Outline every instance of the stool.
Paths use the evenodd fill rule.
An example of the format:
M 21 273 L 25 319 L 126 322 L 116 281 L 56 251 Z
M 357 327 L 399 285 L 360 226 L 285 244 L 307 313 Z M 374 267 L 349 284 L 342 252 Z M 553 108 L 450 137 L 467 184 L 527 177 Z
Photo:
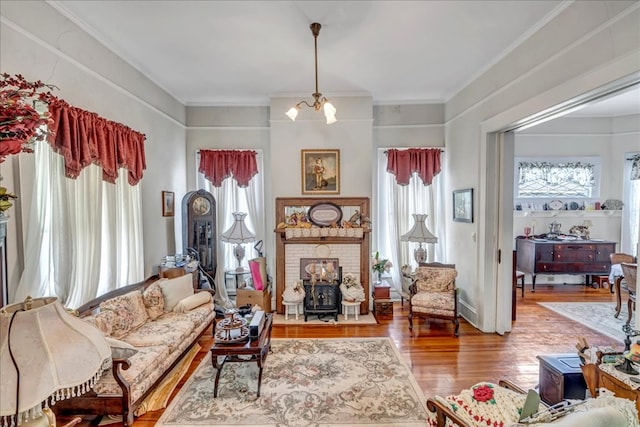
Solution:
M 292 306 L 295 312 L 290 314 L 295 314 L 295 319 L 298 320 L 298 315 L 303 313 L 299 313 L 298 307 L 301 305 L 301 302 L 289 302 L 283 301 L 282 303 L 285 307 L 285 320 L 288 320 L 288 317 L 290 313 Z
M 525 279 L 525 275 L 523 272 L 519 271 L 516 270 L 516 274 L 515 272 L 516 278 L 516 288 L 521 288 L 521 292 L 523 298 L 524 297 Z M 520 280 L 521 280 L 521 284 L 522 285 L 518 286 L 517 281 Z
M 354 309 L 355 320 L 357 321 L 358 319 L 359 309 L 360 303 L 359 301 L 355 301 L 351 302 L 343 300 L 342 303 L 342 309 L 345 322 L 347 319 L 348 321 L 348 313 L 349 307 L 353 307 Z

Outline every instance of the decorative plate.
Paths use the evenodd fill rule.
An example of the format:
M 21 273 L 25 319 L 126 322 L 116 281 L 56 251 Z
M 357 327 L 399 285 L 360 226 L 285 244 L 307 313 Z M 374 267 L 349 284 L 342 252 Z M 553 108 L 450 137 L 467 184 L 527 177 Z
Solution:
M 317 226 L 322 227 L 330 226 L 332 224 L 339 225 L 342 219 L 343 214 L 341 208 L 333 203 L 328 202 L 324 202 L 313 205 L 309 209 L 307 215 L 311 223 Z
M 552 210 L 561 210 L 564 206 L 564 204 L 559 200 L 556 200 L 549 202 L 548 207 Z
M 579 208 L 579 204 L 576 202 L 572 202 L 570 205 L 570 209 L 573 210 L 578 210 Z

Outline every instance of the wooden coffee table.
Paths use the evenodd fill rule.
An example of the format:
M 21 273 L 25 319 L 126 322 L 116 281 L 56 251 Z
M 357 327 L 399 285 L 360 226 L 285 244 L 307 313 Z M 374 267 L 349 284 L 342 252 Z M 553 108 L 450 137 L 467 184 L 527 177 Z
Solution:
M 215 343 L 211 349 L 212 366 L 216 369 L 216 374 L 214 390 L 214 398 L 217 396 L 220 374 L 226 362 L 256 362 L 259 368 L 259 372 L 257 390 L 257 396 L 259 397 L 264 364 L 271 347 L 270 345 L 273 316 L 272 314 L 266 314 L 265 319 L 265 324 L 259 337 L 254 339 L 249 338 L 247 341 L 235 343 Z

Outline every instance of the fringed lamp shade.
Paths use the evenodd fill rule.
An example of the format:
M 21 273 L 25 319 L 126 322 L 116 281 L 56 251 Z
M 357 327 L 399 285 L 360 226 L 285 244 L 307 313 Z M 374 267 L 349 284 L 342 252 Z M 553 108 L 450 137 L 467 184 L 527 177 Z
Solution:
M 428 215 L 424 214 L 412 214 L 414 218 L 414 225 L 408 232 L 401 236 L 401 241 L 418 242 L 420 246 L 414 250 L 414 257 L 417 263 L 421 263 L 426 262 L 427 256 L 426 249 L 422 248 L 422 243 L 438 243 L 438 238 L 431 233 L 426 226 L 425 221 Z
M 248 229 L 244 222 L 244 218 L 248 215 L 242 212 L 233 212 L 234 221 L 230 228 L 220 235 L 220 240 L 227 243 L 236 243 L 234 250 L 234 255 L 238 262 L 237 271 L 243 271 L 241 264 L 245 255 L 245 251 L 242 245 L 244 243 L 254 242 L 256 235 Z
M 28 298 L 25 302 L 7 306 L 0 309 L 0 418 L 2 427 L 25 423 L 42 415 L 41 408 L 68 398 L 81 395 L 90 390 L 102 374 L 103 370 L 111 366 L 111 349 L 98 329 L 86 322 L 68 313 L 56 298 Z

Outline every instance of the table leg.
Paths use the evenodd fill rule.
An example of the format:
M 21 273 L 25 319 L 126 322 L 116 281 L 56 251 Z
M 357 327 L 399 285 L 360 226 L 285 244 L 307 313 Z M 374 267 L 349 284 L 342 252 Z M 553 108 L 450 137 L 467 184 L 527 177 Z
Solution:
M 214 368 L 216 371 L 215 383 L 214 388 L 214 398 L 218 397 L 217 396 L 219 381 L 220 375 L 225 362 L 227 360 L 227 356 L 222 357 L 222 361 L 220 363 L 217 356 L 212 354 L 212 364 Z

